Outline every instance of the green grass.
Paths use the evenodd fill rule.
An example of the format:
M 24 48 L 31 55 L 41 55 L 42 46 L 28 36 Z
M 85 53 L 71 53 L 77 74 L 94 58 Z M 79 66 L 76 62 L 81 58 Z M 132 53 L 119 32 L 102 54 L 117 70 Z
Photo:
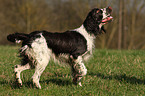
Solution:
M 42 89 L 36 89 L 34 85 L 33 87 L 31 76 L 33 75 L 34 71 L 35 70 L 24 71 L 21 75 L 23 83 L 23 86 L 20 88 L 17 87 L 15 82 L 13 70 L 13 66 L 20 63 L 17 52 L 18 47 L 8 46 L 0 46 L 0 96 L 33 96 L 124 96 L 137 96 L 145 95 L 145 62 L 145 51 L 143 50 L 109 50 L 101 49 L 103 50 L 98 49 L 94 50 L 94 57 L 93 57 L 87 62 L 85 64 L 88 70 L 88 74 L 84 77 L 82 81 L 83 87 L 76 86 L 72 84 L 72 80 L 70 71 L 69 67 L 63 66 L 62 66 L 55 64 L 51 61 L 44 72 L 43 73 L 41 77 L 40 82 Z

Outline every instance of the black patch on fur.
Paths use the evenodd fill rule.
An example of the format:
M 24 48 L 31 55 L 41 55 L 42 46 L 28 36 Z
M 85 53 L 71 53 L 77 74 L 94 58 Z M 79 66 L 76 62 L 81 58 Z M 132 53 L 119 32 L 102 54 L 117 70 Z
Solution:
M 42 32 L 38 31 L 33 31 L 35 32 L 30 32 L 32 33 L 28 34 L 29 36 L 30 37 L 26 39 L 22 42 L 22 46 L 28 45 L 31 49 L 31 44 L 33 41 L 34 40 L 37 38 L 40 38 L 41 37 L 40 34 Z
M 24 40 L 28 38 L 30 36 L 28 34 L 20 33 L 13 33 L 15 34 L 11 34 L 7 36 L 7 40 L 12 42 L 16 42 L 16 40 Z
M 16 78 L 17 82 L 19 78 Z
M 18 72 L 15 72 L 15 76 L 17 73 Z
M 45 38 L 47 42 L 48 47 L 52 49 L 53 52 L 57 55 L 62 54 L 60 53 L 65 53 L 71 55 L 75 58 L 76 58 L 80 55 L 81 55 L 87 51 L 87 42 L 85 38 L 79 33 L 75 31 L 67 31 L 63 33 L 52 33 L 44 31 L 43 32 L 42 31 L 43 35 Z
M 21 52 L 20 50 L 19 54 L 20 52 L 20 56 L 18 56 L 22 58 L 21 61 L 21 65 L 23 66 L 27 64 L 28 63 L 32 63 L 28 65 L 30 65 L 32 69 L 36 67 L 35 66 L 32 62 L 28 57 L 28 55 L 24 52 L 26 51 Z
M 15 68 L 18 68 L 18 65 L 16 65 Z
M 97 35 L 102 33 L 102 31 L 99 27 L 99 25 L 102 21 L 103 16 L 102 13 L 103 13 L 102 10 L 98 9 L 99 8 L 95 8 L 90 12 L 89 13 L 83 24 L 85 28 L 87 31 L 88 32 L 91 34 Z
M 27 65 L 25 64 L 29 63 L 30 60 L 29 60 L 27 55 L 24 55 L 22 56 L 21 65 Z
M 112 10 L 112 8 L 111 7 L 107 7 L 106 10 L 107 14 L 111 14 Z

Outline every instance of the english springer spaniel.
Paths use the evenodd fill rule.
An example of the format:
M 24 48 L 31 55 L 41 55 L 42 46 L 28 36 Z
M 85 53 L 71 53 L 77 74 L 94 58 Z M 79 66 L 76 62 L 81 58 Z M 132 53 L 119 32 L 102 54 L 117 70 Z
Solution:
M 41 89 L 40 82 L 39 84 L 40 77 L 42 73 L 45 69 L 51 58 L 53 59 L 55 58 L 59 60 L 69 64 L 71 68 L 72 72 L 73 79 L 73 83 L 82 86 L 81 83 L 81 78 L 87 74 L 87 70 L 83 62 L 84 58 L 88 58 L 89 57 L 87 56 L 92 54 L 92 50 L 94 47 L 94 41 L 96 36 L 104 31 L 105 32 L 103 25 L 111 21 L 112 21 L 113 17 L 111 15 L 112 10 L 111 6 L 106 8 L 100 9 L 99 8 L 95 8 L 90 11 L 82 25 L 79 28 L 72 30 L 67 31 L 63 33 L 53 33 L 45 31 L 35 31 L 29 34 L 20 33 L 16 33 L 8 35 L 7 39 L 12 42 L 18 43 L 22 42 L 22 47 L 21 47 L 19 52 L 22 59 L 22 61 L 20 65 L 16 65 L 14 69 L 15 75 L 16 75 L 16 79 L 19 85 L 22 86 L 22 81 L 20 77 L 20 73 L 25 70 L 28 69 L 34 69 L 35 67 L 35 72 L 33 76 L 32 75 L 33 81 L 37 88 Z M 64 60 L 61 58 L 65 58 Z

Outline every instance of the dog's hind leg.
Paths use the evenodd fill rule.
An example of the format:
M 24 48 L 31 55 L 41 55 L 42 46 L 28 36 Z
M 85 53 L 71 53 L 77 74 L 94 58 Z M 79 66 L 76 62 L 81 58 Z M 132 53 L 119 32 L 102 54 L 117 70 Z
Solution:
M 52 50 L 48 48 L 48 46 L 46 40 L 43 36 L 41 32 L 40 34 L 37 34 L 41 36 L 37 38 L 32 42 L 31 47 L 31 49 L 30 47 L 27 51 L 26 49 L 26 55 L 27 53 L 29 57 L 33 63 L 35 67 L 35 72 L 33 76 L 32 75 L 33 82 L 36 86 L 37 88 L 41 89 L 40 82 L 39 84 L 40 77 L 42 73 L 45 69 L 47 65 L 49 62 L 52 52 Z
M 36 86 L 37 88 L 41 89 L 41 86 L 39 82 L 41 74 L 42 74 L 49 62 L 51 54 L 51 50 L 48 49 L 44 50 L 43 51 L 43 47 L 40 51 L 39 49 L 39 52 L 36 52 L 36 55 L 35 62 L 36 60 L 35 64 L 36 62 L 35 67 L 35 72 L 33 76 L 32 75 L 33 81 L 33 82 Z
M 48 64 L 49 60 L 49 58 L 46 60 L 45 61 L 43 57 L 43 59 L 40 63 L 39 61 L 35 67 L 35 72 L 33 76 L 32 75 L 33 80 L 33 84 L 35 84 L 37 88 L 41 89 L 41 86 L 39 82 L 41 74 L 42 74 Z M 45 59 L 46 59 L 46 58 L 45 57 Z
M 28 62 L 27 64 L 23 65 L 19 64 L 21 65 L 15 65 L 14 70 L 17 82 L 21 85 L 19 86 L 22 86 L 22 81 L 20 77 L 20 73 L 23 71 L 31 68 Z

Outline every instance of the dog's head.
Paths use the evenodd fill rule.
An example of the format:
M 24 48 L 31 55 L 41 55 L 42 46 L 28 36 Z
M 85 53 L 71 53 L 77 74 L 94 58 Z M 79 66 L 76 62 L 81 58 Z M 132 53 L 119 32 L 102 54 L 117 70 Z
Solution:
M 103 14 L 102 23 L 106 24 L 107 23 L 113 20 L 113 19 L 112 15 L 111 17 L 112 9 L 109 5 L 109 7 L 102 9 L 101 9 L 103 13 L 101 14 Z
M 85 21 L 84 20 L 84 25 L 85 27 L 88 32 L 93 33 L 96 35 L 102 33 L 102 30 L 105 31 L 102 26 L 100 28 L 100 25 L 103 25 L 113 20 L 113 19 L 112 15 L 111 17 L 112 9 L 109 5 L 109 7 L 101 9 L 97 8 L 92 9 L 89 13 Z
M 91 18 L 99 24 L 101 23 L 105 23 L 105 24 L 111 21 L 112 21 L 113 17 L 111 16 L 112 10 L 112 9 L 109 5 L 109 7 L 101 9 L 97 8 L 92 9 L 92 10 L 88 15 L 89 18 Z

